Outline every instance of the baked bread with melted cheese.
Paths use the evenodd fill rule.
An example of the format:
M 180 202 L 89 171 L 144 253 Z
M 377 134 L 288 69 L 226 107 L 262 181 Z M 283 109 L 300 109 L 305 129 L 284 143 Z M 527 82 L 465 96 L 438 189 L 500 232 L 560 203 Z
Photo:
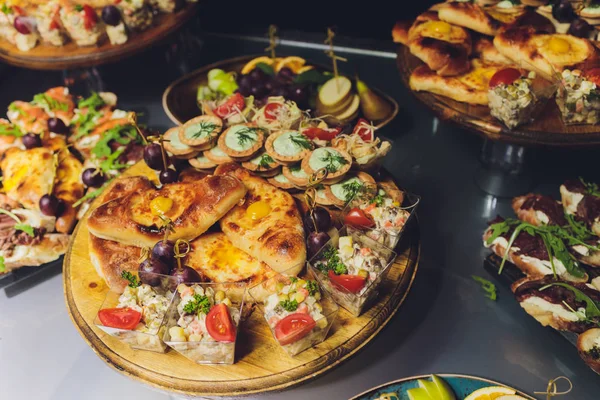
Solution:
M 113 241 L 102 239 L 90 234 L 88 240 L 88 248 L 91 262 L 95 268 L 99 276 L 103 278 L 108 286 L 112 291 L 121 292 L 125 289 L 129 282 L 122 278 L 121 274 L 125 271 L 133 272 L 138 270 L 139 266 L 139 258 L 141 254 L 141 248 L 133 246 L 129 246 Z
M 494 36 L 502 26 L 501 22 L 493 18 L 479 5 L 468 2 L 448 2 L 439 8 L 438 13 L 439 19 L 454 25 L 461 26 L 486 35 Z

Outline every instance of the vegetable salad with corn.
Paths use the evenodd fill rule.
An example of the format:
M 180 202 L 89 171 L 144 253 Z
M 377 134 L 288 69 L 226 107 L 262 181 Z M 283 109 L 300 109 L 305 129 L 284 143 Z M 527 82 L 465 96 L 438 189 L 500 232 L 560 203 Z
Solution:
M 491 115 L 502 121 L 507 127 L 512 128 L 527 122 L 531 119 L 534 107 L 538 99 L 532 89 L 533 80 L 536 76 L 535 72 L 529 72 L 528 76 L 517 79 L 512 84 L 500 84 L 490 89 L 488 93 L 489 106 Z
M 369 237 L 374 240 L 391 248 L 396 246 L 400 233 L 404 227 L 410 216 L 409 210 L 402 209 L 400 203 L 387 196 L 384 190 L 380 189 L 377 194 L 370 202 L 366 202 L 358 206 L 369 216 L 370 216 L 375 223 L 375 228 L 364 233 Z
M 147 284 L 142 284 L 137 287 L 127 286 L 119 298 L 119 302 L 117 308 L 123 308 L 128 307 L 142 313 L 142 318 L 140 322 L 136 327 L 135 330 L 140 332 L 154 334 L 158 332 L 168 308 L 171 300 L 170 296 L 167 291 L 167 296 L 160 294 L 151 286 Z

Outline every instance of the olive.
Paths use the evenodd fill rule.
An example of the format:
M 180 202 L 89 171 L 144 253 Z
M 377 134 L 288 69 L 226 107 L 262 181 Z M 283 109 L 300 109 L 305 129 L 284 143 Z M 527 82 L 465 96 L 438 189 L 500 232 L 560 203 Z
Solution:
M 326 245 L 329 240 L 330 240 L 330 236 L 325 232 L 312 232 L 308 235 L 307 242 L 307 249 L 308 257 L 311 258 L 318 253 L 321 248 Z
M 21 16 L 17 16 L 14 20 L 13 24 L 15 29 L 20 33 L 24 35 L 27 35 L 31 33 L 32 29 L 30 19 L 27 18 L 29 17 Z
M 57 118 L 50 118 L 47 123 L 48 129 L 51 132 L 61 134 L 66 134 L 70 131 L 66 125 L 61 119 Z
M 159 175 L 159 180 L 162 184 L 166 184 L 178 182 L 179 174 L 176 170 L 172 169 L 166 169 L 168 170 L 161 171 Z
M 574 10 L 569 0 L 560 0 L 552 6 L 552 16 L 558 21 L 562 23 L 567 23 L 577 18 Z
M 197 271 L 187 266 L 182 266 L 184 267 L 174 269 L 171 273 L 171 276 L 173 276 L 177 282 L 177 284 L 186 283 L 190 283 L 199 282 L 203 281 Z
M 142 283 L 145 283 L 151 286 L 159 286 L 161 283 L 161 277 L 155 275 L 169 275 L 171 271 L 171 268 L 159 260 L 150 258 L 143 261 L 139 266 L 139 277 Z
M 175 266 L 175 250 L 174 252 L 175 243 L 169 240 L 165 241 L 161 240 L 155 244 L 152 250 L 151 255 L 153 259 L 156 259 L 171 267 Z
M 575 19 L 570 25 L 567 33 L 574 36 L 588 39 L 591 33 L 594 28 L 586 21 L 582 19 Z
M 108 25 L 113 26 L 115 26 L 119 24 L 121 20 L 121 15 L 119 10 L 116 6 L 108 5 L 110 6 L 105 6 L 102 10 L 101 16 L 103 21 Z
M 27 133 L 21 138 L 22 142 L 26 149 L 30 149 L 40 147 L 42 146 L 42 141 L 40 136 L 36 134 L 32 133 Z
M 84 170 L 82 174 L 82 181 L 86 186 L 91 187 L 100 187 L 106 180 L 106 176 L 100 170 L 93 168 L 89 168 Z
M 55 196 L 50 194 L 46 194 L 40 198 L 39 205 L 40 210 L 44 215 L 49 216 L 58 216 L 61 210 L 61 201 Z
M 143 155 L 144 160 L 148 166 L 152 169 L 157 170 L 161 170 L 163 167 L 162 150 L 160 145 L 156 143 L 152 143 L 145 146 L 144 150 Z
M 315 207 L 312 213 L 312 218 L 310 212 L 307 212 L 304 218 L 305 228 L 310 232 L 315 231 L 315 222 L 316 224 L 316 230 L 321 231 L 327 232 L 331 227 L 331 217 L 329 213 L 325 208 L 321 207 Z M 314 216 L 314 221 L 312 220 Z

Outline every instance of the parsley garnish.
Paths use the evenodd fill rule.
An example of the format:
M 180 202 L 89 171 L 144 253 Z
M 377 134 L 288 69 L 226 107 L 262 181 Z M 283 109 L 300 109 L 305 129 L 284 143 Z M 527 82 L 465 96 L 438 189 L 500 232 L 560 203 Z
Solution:
M 275 162 L 273 158 L 269 155 L 267 154 L 263 154 L 260 159 L 258 165 L 259 169 L 269 169 L 271 164 Z
M 336 275 L 347 274 L 347 268 L 339 258 L 338 250 L 329 244 L 322 253 L 323 260 L 325 258 L 326 263 L 321 261 L 316 264 L 316 268 L 322 272 L 326 273 L 331 269 Z
M 360 192 L 364 185 L 360 182 L 354 181 L 353 181 L 343 184 L 342 183 L 342 188 L 345 192 L 345 200 L 346 202 L 350 202 L 356 195 L 356 194 Z
M 32 104 L 46 108 L 50 110 L 54 110 L 67 111 L 69 107 L 68 103 L 63 103 L 51 97 L 44 93 L 39 93 L 34 96 Z
M 496 286 L 490 281 L 478 276 L 472 274 L 472 278 L 481 285 L 482 289 L 486 292 L 485 296 L 490 299 L 494 301 L 498 298 L 497 297 Z
M 184 305 L 183 311 L 189 314 L 195 314 L 199 313 L 208 314 L 211 306 L 210 301 L 207 296 L 198 294 L 194 294 L 194 298 Z
M 549 287 L 554 286 L 558 286 L 563 287 L 571 291 L 575 296 L 576 301 L 584 302 L 586 305 L 585 313 L 580 313 L 574 310 L 572 310 L 580 319 L 589 322 L 594 323 L 600 326 L 600 323 L 594 321 L 590 318 L 596 317 L 600 317 L 600 304 L 597 303 L 583 292 L 575 287 L 566 283 L 558 282 L 554 283 L 551 283 L 539 289 L 541 291 L 545 290 Z
M 104 101 L 97 92 L 92 92 L 92 94 L 87 98 L 83 99 L 78 102 L 78 108 L 87 108 L 96 109 L 105 105 L 106 104 Z
M 383 206 L 385 199 L 385 193 L 382 193 L 380 192 L 374 197 L 372 202 L 376 204 L 376 206 L 380 207 Z
M 210 122 L 200 122 L 197 127 L 197 131 L 195 132 L 191 135 L 193 139 L 195 139 L 203 136 L 207 136 L 216 129 L 216 125 L 214 123 Z
M 121 277 L 129 282 L 128 286 L 132 288 L 136 288 L 142 285 L 141 281 L 138 281 L 138 278 L 129 271 L 123 271 L 121 275 Z
M 292 134 L 290 136 L 290 141 L 297 146 L 304 149 L 312 149 L 313 145 L 311 141 L 305 136 L 301 134 L 296 135 Z
M 11 7 L 6 4 L 2 4 L 2 6 L 1 11 L 5 14 L 7 15 L 12 13 L 13 11 Z
M 0 273 L 6 272 L 5 260 L 3 256 L 0 256 Z
M 291 283 L 293 284 L 294 283 L 298 282 L 298 278 L 296 277 L 290 276 L 289 278 Z
M 257 135 L 256 130 L 255 128 L 245 127 L 235 132 L 237 136 L 239 145 L 242 146 L 249 142 L 255 142 L 256 138 L 251 135 Z
M 280 301 L 279 305 L 285 310 L 289 312 L 293 312 L 297 310 L 298 306 L 298 302 L 295 300 L 282 300 L 284 301 Z
M 328 164 L 324 167 L 331 173 L 335 172 L 343 165 L 349 164 L 345 158 L 338 154 L 326 150 L 327 155 L 321 158 L 321 161 Z
M 75 6 L 75 10 L 79 12 L 83 11 L 83 6 L 78 4 L 76 5 Z
M 21 131 L 18 126 L 14 125 L 6 124 L 1 124 L 0 127 L 0 136 L 10 136 L 21 137 L 24 135 Z
M 317 283 L 315 281 L 311 280 L 307 280 L 306 286 L 305 287 L 309 293 L 309 295 L 313 296 L 317 293 L 319 292 L 319 287 Z

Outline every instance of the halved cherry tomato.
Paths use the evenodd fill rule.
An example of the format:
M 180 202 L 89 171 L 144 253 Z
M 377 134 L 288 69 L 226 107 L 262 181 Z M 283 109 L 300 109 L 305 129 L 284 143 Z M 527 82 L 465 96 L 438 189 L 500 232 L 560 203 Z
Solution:
M 287 345 L 296 342 L 309 334 L 316 325 L 316 323 L 310 315 L 301 313 L 295 313 L 289 315 L 281 320 L 275 327 L 275 336 L 281 345 Z
M 84 5 L 83 7 L 84 17 L 84 25 L 85 29 L 90 30 L 95 26 L 98 21 L 98 17 L 95 11 L 92 7 L 88 5 Z
M 501 84 L 505 84 L 508 85 L 513 83 L 517 79 L 521 78 L 521 72 L 514 68 L 506 68 L 496 72 L 492 77 L 489 82 L 489 88 L 493 88 Z
M 128 307 L 118 308 L 103 309 L 99 311 L 98 316 L 104 326 L 127 330 L 133 330 L 141 320 L 142 314 L 136 310 Z
M 368 217 L 362 209 L 357 207 L 351 209 L 344 218 L 345 223 L 350 226 L 359 227 L 371 228 L 371 227 L 375 226 L 375 222 Z
M 60 25 L 59 25 L 58 21 L 54 18 L 50 24 L 49 26 L 49 30 L 54 30 L 58 29 Z
M 358 293 L 364 287 L 366 282 L 366 278 L 357 275 L 353 275 L 345 274 L 337 275 L 331 270 L 328 271 L 328 276 L 332 284 L 338 288 L 342 288 L 346 290 L 351 293 Z
M 227 117 L 233 112 L 237 110 L 241 111 L 245 108 L 245 104 L 244 97 L 240 93 L 236 93 L 230 97 L 222 104 L 213 110 L 213 111 L 218 117 L 223 118 Z
M 232 321 L 227 305 L 221 303 L 211 308 L 206 318 L 206 327 L 210 336 L 217 341 L 222 342 L 231 342 L 235 341 L 236 329 Z
M 584 72 L 584 77 L 588 80 L 596 84 L 596 85 L 600 85 L 600 68 L 593 68 Z
M 374 140 L 374 128 L 370 122 L 363 118 L 360 118 L 354 128 L 352 133 L 358 135 L 366 142 L 370 142 Z
M 302 133 L 311 139 L 318 139 L 327 141 L 331 141 L 333 139 L 341 132 L 341 128 L 332 128 L 326 129 L 315 127 L 308 127 L 310 128 L 302 129 Z
M 266 120 L 269 121 L 273 121 L 277 119 L 279 115 L 280 111 L 278 111 L 284 107 L 285 106 L 281 103 L 270 103 L 265 106 L 265 108 L 264 115 Z

